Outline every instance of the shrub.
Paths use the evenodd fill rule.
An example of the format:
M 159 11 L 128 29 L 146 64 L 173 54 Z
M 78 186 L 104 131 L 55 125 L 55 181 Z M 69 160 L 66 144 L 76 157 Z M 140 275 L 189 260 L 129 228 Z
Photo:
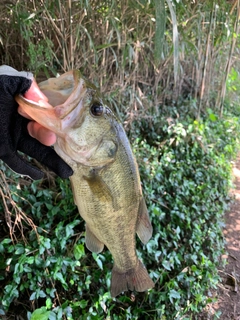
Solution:
M 137 243 L 138 253 L 156 284 L 155 288 L 145 293 L 127 293 L 114 299 L 110 297 L 109 291 L 112 257 L 107 250 L 100 254 L 92 254 L 84 247 L 84 224 L 73 203 L 69 182 L 59 179 L 47 186 L 48 181 L 24 182 L 17 176 L 17 183 L 9 185 L 16 208 L 7 214 L 12 226 L 21 218 L 21 222 L 10 235 L 0 241 L 1 258 L 0 263 L 0 299 L 1 303 L 0 315 L 9 310 L 15 312 L 15 305 L 19 302 L 25 305 L 26 310 L 21 312 L 30 319 L 172 319 L 191 319 L 191 315 L 198 313 L 212 299 L 211 290 L 215 288 L 219 280 L 217 272 L 224 246 L 224 240 L 222 235 L 223 215 L 229 203 L 228 195 L 231 173 L 231 160 L 236 152 L 236 141 L 234 137 L 239 130 L 237 118 L 227 117 L 220 119 L 209 110 L 208 115 L 204 121 L 174 118 L 152 120 L 152 130 L 145 130 L 146 123 L 137 122 L 131 137 L 134 151 L 138 160 L 144 192 L 154 229 L 153 237 L 145 247 Z M 141 133 L 144 139 L 135 136 Z

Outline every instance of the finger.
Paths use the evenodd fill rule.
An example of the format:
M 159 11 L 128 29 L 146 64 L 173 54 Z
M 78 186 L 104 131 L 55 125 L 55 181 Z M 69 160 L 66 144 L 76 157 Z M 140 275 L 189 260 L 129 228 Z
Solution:
M 49 146 L 53 145 L 56 141 L 56 136 L 53 132 L 42 126 L 38 123 L 34 121 L 30 121 L 28 124 L 27 128 L 29 133 L 32 137 L 36 139 L 43 144 L 47 146 Z
M 29 100 L 31 100 L 37 102 L 40 100 L 48 101 L 48 99 L 41 91 L 35 79 L 33 79 L 32 83 L 29 89 L 23 96 Z M 18 111 L 19 114 L 28 119 L 33 119 L 21 108 L 23 107 L 19 106 Z
M 32 83 L 29 89 L 24 95 L 25 98 L 29 100 L 31 100 L 37 102 L 40 100 L 48 101 L 48 99 L 41 91 L 35 79 L 33 79 Z

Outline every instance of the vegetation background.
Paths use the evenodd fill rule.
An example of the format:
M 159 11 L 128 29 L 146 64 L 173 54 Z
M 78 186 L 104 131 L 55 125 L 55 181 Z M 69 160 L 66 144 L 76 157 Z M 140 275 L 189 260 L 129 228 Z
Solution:
M 220 279 L 218 271 L 224 249 L 224 241 L 222 230 L 224 224 L 223 215 L 229 204 L 228 190 L 231 184 L 231 162 L 238 152 L 239 120 L 240 111 L 238 91 L 240 87 L 238 66 L 240 5 L 238 0 L 231 1 L 137 0 L 113 1 L 13 0 L 0 2 L 0 63 L 10 65 L 19 70 L 31 70 L 39 80 L 76 68 L 98 86 L 108 102 L 124 124 L 138 161 L 145 195 L 154 229 L 153 237 L 146 246 L 137 245 L 139 254 L 155 283 L 155 288 L 146 293 L 127 293 L 112 300 L 109 293 L 110 275 L 112 259 L 108 251 L 98 255 L 90 253 L 84 246 L 84 224 L 73 203 L 69 182 L 58 178 L 46 170 L 46 178 L 41 181 L 34 181 L 15 175 L 1 163 L 0 180 L 1 188 L 0 221 L 0 316 L 4 319 L 31 319 L 35 320 L 72 319 L 200 319 L 199 314 L 206 304 L 214 300 L 214 291 Z M 221 315 L 215 313 L 215 320 Z

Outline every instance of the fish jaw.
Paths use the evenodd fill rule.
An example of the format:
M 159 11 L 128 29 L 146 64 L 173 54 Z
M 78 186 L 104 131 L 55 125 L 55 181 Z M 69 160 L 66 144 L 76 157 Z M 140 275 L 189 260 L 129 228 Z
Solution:
M 18 103 L 26 114 L 27 114 L 34 120 L 55 133 L 59 136 L 63 136 L 65 131 L 74 126 L 75 122 L 80 118 L 84 108 L 83 99 L 86 93 L 86 83 L 77 70 L 68 72 L 57 78 L 51 78 L 39 84 L 41 90 L 47 97 L 49 101 L 41 100 L 37 102 L 27 99 L 21 95 L 16 96 L 15 98 Z M 65 90 L 63 89 L 64 85 L 67 86 Z

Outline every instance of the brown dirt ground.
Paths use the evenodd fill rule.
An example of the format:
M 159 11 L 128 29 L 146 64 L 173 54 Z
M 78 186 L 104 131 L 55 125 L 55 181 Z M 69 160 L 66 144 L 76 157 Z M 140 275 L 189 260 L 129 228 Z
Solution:
M 240 320 L 240 154 L 234 164 L 233 171 L 235 188 L 231 192 L 234 199 L 229 211 L 225 215 L 225 223 L 224 234 L 226 241 L 226 249 L 227 255 L 223 257 L 228 261 L 225 268 L 219 271 L 222 281 L 218 287 L 217 296 L 218 302 L 208 306 L 204 319 L 236 320 Z M 221 311 L 221 315 L 218 319 L 216 315 L 218 311 Z

